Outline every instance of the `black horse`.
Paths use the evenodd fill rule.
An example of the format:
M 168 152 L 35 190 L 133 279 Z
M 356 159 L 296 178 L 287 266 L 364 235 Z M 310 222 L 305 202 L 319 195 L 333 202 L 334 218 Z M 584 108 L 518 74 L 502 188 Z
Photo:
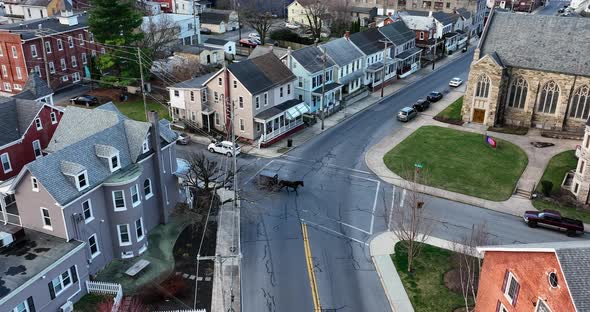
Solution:
M 304 182 L 302 181 L 292 181 L 280 180 L 279 183 L 279 190 L 281 190 L 284 188 L 288 189 L 287 190 L 287 192 L 289 192 L 289 188 L 293 189 L 297 194 L 297 189 L 300 185 L 302 187 L 304 186 Z

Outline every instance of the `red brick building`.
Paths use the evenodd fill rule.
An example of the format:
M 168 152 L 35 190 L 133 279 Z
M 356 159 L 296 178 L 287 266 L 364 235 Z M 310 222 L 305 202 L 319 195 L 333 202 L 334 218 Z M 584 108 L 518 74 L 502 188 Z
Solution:
M 590 311 L 590 255 L 590 241 L 565 242 L 478 247 L 478 251 L 484 254 L 483 266 L 481 271 L 475 311 L 480 312 L 559 312 Z
M 58 90 L 78 82 L 85 76 L 86 68 L 90 66 L 91 57 L 103 51 L 95 42 L 93 36 L 88 30 L 87 14 L 75 15 L 70 12 L 64 12 L 59 16 L 51 17 L 14 24 L 0 25 L 0 94 L 7 95 L 16 94 L 22 91 L 24 85 L 31 71 L 38 72 L 43 80 L 54 90 Z

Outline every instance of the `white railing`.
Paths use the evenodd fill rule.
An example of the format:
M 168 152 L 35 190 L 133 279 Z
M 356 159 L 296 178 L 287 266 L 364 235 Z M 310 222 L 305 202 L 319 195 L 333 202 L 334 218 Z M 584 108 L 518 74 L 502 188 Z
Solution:
M 19 215 L 17 215 L 9 213 L 4 212 L 0 212 L 0 223 L 16 225 L 17 226 L 21 226 L 21 219 Z
M 106 295 L 114 295 L 114 304 L 111 312 L 117 312 L 123 298 L 123 292 L 121 284 L 103 282 L 93 281 L 86 281 L 86 285 L 88 293 L 94 293 Z
M 156 312 L 206 312 L 206 309 L 196 309 L 198 310 L 192 309 L 187 309 L 183 310 L 173 310 L 159 311 Z
M 262 140 L 260 140 L 264 143 L 269 141 L 293 129 L 303 124 L 303 122 L 300 118 L 299 120 L 293 121 L 287 126 L 281 127 L 279 129 L 275 130 L 272 132 L 265 135 L 263 133 L 262 137 Z

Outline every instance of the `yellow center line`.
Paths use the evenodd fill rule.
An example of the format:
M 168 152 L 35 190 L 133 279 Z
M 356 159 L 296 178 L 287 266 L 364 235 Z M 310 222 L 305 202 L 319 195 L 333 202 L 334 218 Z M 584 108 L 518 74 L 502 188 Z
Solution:
M 319 293 L 318 293 L 316 280 L 312 257 L 311 250 L 308 237 L 307 226 L 303 221 L 301 224 L 303 237 L 304 247 L 306 258 L 307 268 L 310 281 L 310 284 L 312 292 L 312 298 L 314 306 L 314 312 L 320 312 L 322 311 L 320 302 Z

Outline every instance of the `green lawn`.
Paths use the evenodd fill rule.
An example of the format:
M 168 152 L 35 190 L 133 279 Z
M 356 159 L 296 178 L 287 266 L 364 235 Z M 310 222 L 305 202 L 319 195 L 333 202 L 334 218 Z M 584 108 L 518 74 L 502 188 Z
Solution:
M 539 198 L 532 201 L 533 206 L 538 210 L 542 210 L 546 209 L 557 210 L 564 216 L 580 220 L 585 223 L 590 223 L 590 211 L 584 211 L 555 202 L 546 200 L 541 198 Z
M 403 244 L 399 243 L 395 247 L 395 253 L 391 257 L 399 274 L 405 289 L 412 304 L 416 312 L 450 312 L 457 308 L 464 306 L 464 300 L 462 295 L 453 292 L 444 285 L 444 274 L 453 268 L 453 263 L 452 259 L 453 253 L 450 251 L 429 245 L 425 245 L 419 255 L 414 261 L 414 273 L 407 273 L 407 251 Z
M 463 101 L 463 96 L 459 98 L 438 114 L 435 116 L 437 117 L 445 119 L 455 120 L 460 121 L 462 120 L 461 112 Z
M 541 179 L 538 184 L 536 188 L 538 192 L 542 191 L 541 185 L 541 181 L 547 180 L 553 183 L 553 187 L 552 189 L 553 193 L 559 191 L 562 182 L 567 172 L 576 168 L 577 166 L 577 159 L 575 156 L 575 150 L 569 150 L 556 155 L 550 160 Z
M 137 100 L 125 102 L 113 102 L 122 113 L 131 119 L 142 121 L 146 121 L 146 115 L 142 99 Z M 153 110 L 157 111 L 160 118 L 164 118 L 170 120 L 168 108 L 158 103 L 154 102 L 147 102 L 147 107 L 148 111 Z
M 89 293 L 84 296 L 77 302 L 74 305 L 74 311 L 79 312 L 93 312 L 97 311 L 97 305 L 104 301 L 108 299 L 111 300 L 113 299 L 113 296 L 101 295 Z
M 439 188 L 468 195 L 496 201 L 503 201 L 510 197 L 517 182 L 528 162 L 526 154 L 517 146 L 511 143 L 497 139 L 497 149 L 493 149 L 486 143 L 484 135 L 434 126 L 425 126 L 420 128 L 390 151 L 384 157 L 384 162 L 388 168 L 405 179 L 411 179 L 415 163 L 423 163 L 423 178 L 422 183 Z

